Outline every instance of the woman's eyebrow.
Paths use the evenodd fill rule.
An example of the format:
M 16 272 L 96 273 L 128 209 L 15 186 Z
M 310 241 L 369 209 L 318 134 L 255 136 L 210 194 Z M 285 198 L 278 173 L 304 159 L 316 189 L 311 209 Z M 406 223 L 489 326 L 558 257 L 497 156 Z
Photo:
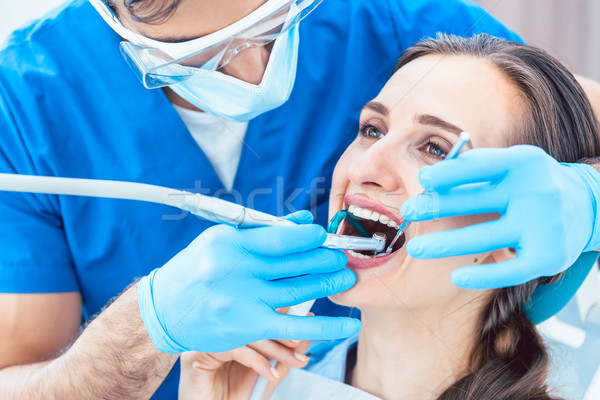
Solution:
M 370 109 L 384 116 L 388 116 L 389 114 L 389 109 L 383 104 L 379 102 L 373 101 L 366 103 L 363 109 Z
M 427 125 L 435 127 L 440 128 L 454 134 L 459 135 L 465 130 L 438 117 L 432 115 L 424 114 L 418 114 L 414 116 L 414 121 L 418 123 L 423 125 Z

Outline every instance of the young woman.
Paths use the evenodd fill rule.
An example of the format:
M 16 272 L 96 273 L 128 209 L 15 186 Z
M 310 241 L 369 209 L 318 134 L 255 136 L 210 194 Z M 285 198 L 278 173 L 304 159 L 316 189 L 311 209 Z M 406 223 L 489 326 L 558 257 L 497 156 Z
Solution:
M 471 133 L 471 141 L 460 157 L 469 157 L 469 148 L 495 148 L 526 144 L 539 147 L 561 162 L 573 162 L 600 155 L 599 127 L 588 99 L 572 75 L 556 60 L 542 50 L 482 35 L 469 38 L 442 35 L 416 44 L 403 55 L 396 71 L 376 99 L 368 103 L 362 111 L 358 136 L 339 161 L 334 173 L 330 209 L 332 215 L 340 210 L 348 210 L 362 220 L 367 230 L 393 236 L 395 225 L 403 222 L 399 209 L 405 200 L 422 192 L 427 180 L 426 166 L 443 160 L 462 131 Z M 314 350 L 315 357 L 307 368 L 313 372 L 348 384 L 384 399 L 554 399 L 546 384 L 549 358 L 536 328 L 521 310 L 535 288 L 560 277 L 538 279 L 525 285 L 497 290 L 470 291 L 453 286 L 449 277 L 453 270 L 466 265 L 484 265 L 512 259 L 515 250 L 508 248 L 477 255 L 433 260 L 417 260 L 408 256 L 401 240 L 391 255 L 375 258 L 352 252 L 348 254 L 348 265 L 358 276 L 357 284 L 350 290 L 332 297 L 336 303 L 361 309 L 363 326 L 360 336 Z M 188 366 L 183 375 L 182 394 L 199 390 L 208 395 L 207 388 L 241 387 L 227 372 L 233 367 L 224 361 L 236 357 L 220 355 L 222 361 L 209 364 L 206 355 L 187 355 L 183 363 Z M 406 231 L 406 240 L 421 234 L 486 223 L 493 227 L 494 236 L 506 233 L 494 213 L 411 224 Z M 261 358 L 257 372 L 273 379 Z M 280 344 L 281 358 L 290 358 L 293 351 Z M 340 233 L 353 234 L 349 224 L 342 226 Z M 191 384 L 193 378 L 202 380 L 202 389 Z M 249 391 L 244 389 L 239 398 L 247 398 Z M 523 173 L 527 172 L 527 160 L 522 162 Z M 221 392 L 221 398 L 238 398 Z M 523 147 L 514 147 L 515 158 Z M 548 221 L 548 229 L 560 221 Z M 298 366 L 299 360 L 287 364 Z

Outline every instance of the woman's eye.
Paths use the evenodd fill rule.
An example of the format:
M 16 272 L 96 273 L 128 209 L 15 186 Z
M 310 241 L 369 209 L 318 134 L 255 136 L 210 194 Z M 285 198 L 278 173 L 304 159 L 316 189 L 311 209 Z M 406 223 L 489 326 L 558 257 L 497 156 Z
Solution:
M 447 154 L 446 153 L 445 151 L 440 148 L 437 144 L 429 142 L 426 146 L 425 150 L 431 155 L 435 157 L 441 158 L 445 158 Z
M 371 125 L 362 125 L 359 131 L 360 135 L 364 136 L 364 137 L 380 139 L 384 137 L 386 135 L 385 134 L 379 131 L 375 126 Z

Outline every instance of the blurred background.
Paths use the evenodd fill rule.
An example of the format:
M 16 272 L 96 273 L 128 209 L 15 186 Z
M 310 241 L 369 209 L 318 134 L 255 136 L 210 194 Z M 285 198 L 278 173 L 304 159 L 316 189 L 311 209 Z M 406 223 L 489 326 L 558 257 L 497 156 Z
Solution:
M 475 0 L 529 42 L 547 49 L 578 73 L 600 81 L 600 0 Z M 599 400 L 600 395 L 600 276 L 597 267 L 586 281 L 582 290 L 557 317 L 541 325 L 540 329 L 549 343 L 554 362 L 550 387 L 558 387 L 558 393 L 569 399 Z M 63 2 L 63 0 L 0 0 L 0 43 L 14 29 Z
M 600 37 L 600 0 L 475 0 L 511 28 L 523 36 L 527 41 L 544 47 L 570 66 L 577 73 L 600 80 L 600 43 L 596 42 Z M 46 11 L 63 2 L 63 0 L 0 0 L 0 43 L 13 30 L 29 20 L 41 15 Z
M 598 41 L 600 37 L 600 0 L 475 0 L 509 27 L 521 35 L 527 42 L 545 48 L 571 67 L 577 73 L 600 80 L 600 45 Z
M 0 0 L 0 42 L 3 42 L 5 37 L 11 32 L 23 24 L 32 19 L 39 17 L 49 10 L 64 2 L 66 0 Z

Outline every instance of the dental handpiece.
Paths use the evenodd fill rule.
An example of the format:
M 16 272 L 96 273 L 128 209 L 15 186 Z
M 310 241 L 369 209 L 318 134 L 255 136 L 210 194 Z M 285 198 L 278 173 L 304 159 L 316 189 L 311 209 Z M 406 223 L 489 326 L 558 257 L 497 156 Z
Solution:
M 241 228 L 248 228 L 270 226 L 295 226 L 295 223 L 275 216 L 220 199 L 213 197 L 159 186 L 130 182 L 87 179 L 51 177 L 0 173 L 0 190 L 9 191 L 83 196 L 134 200 L 158 203 L 175 207 L 216 223 L 222 223 Z M 327 238 L 322 247 L 333 249 L 354 250 L 364 250 L 380 252 L 385 248 L 385 241 L 380 238 L 362 238 L 340 235 L 328 234 Z
M 456 158 L 460 153 L 464 146 L 468 143 L 470 139 L 470 135 L 466 132 L 462 132 L 459 136 L 459 138 L 450 151 L 443 160 L 450 160 Z M 401 225 L 389 246 L 387 248 L 384 254 L 390 254 L 392 251 L 394 245 L 400 237 L 404 232 L 410 223 L 410 221 L 405 220 Z

